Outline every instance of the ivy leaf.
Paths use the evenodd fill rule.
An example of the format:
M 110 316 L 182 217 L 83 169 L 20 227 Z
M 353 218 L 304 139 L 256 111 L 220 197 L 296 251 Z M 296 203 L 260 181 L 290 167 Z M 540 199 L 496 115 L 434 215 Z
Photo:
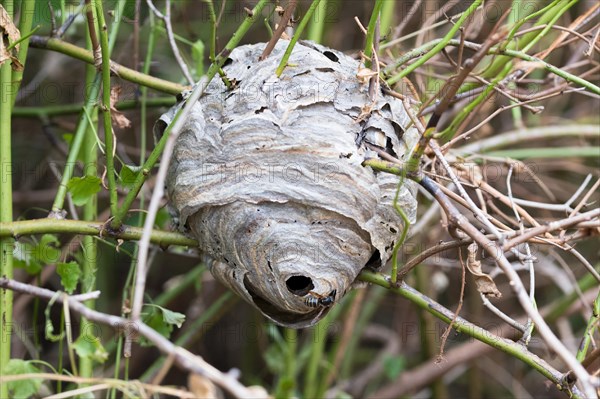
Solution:
M 395 380 L 406 367 L 406 359 L 402 356 L 390 356 L 385 358 L 383 362 L 385 375 L 391 380 Z
M 105 349 L 101 343 L 99 338 L 88 334 L 84 334 L 79 336 L 75 342 L 74 341 L 73 347 L 77 354 L 81 358 L 87 358 L 99 363 L 104 363 L 108 358 L 108 353 Z
M 65 289 L 66 293 L 72 294 L 76 288 L 81 276 L 81 270 L 79 264 L 76 262 L 72 261 L 67 263 L 58 263 L 56 267 L 57 267 L 57 272 L 61 278 L 61 283 Z
M 67 187 L 71 195 L 74 204 L 78 206 L 84 205 L 95 194 L 100 191 L 101 187 L 101 179 L 96 176 L 86 176 L 82 177 L 77 177 L 71 178 L 67 184 Z
M 136 180 L 142 168 L 138 166 L 127 165 L 123 165 L 119 174 L 119 183 L 122 187 L 131 189 L 133 187 Z
M 12 381 L 7 383 L 10 397 L 19 398 L 28 398 L 37 393 L 39 390 L 43 380 L 39 378 L 31 378 L 26 380 Z M 40 373 L 40 370 L 31 363 L 32 362 L 19 359 L 10 359 L 6 366 L 4 373 L 6 375 L 12 375 L 35 374 Z

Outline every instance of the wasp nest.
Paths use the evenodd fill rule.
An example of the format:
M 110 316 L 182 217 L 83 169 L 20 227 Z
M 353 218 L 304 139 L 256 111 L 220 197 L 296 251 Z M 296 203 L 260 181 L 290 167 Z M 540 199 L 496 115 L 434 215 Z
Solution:
M 283 75 L 277 78 L 275 71 L 288 43 L 281 40 L 266 60 L 258 60 L 266 44 L 243 45 L 231 53 L 224 69 L 233 89 L 215 79 L 195 106 L 177 141 L 167 177 L 167 187 L 170 203 L 178 215 L 180 224 L 200 242 L 200 250 L 210 257 L 212 274 L 277 324 L 298 328 L 314 325 L 349 290 L 361 270 L 366 267 L 377 268 L 385 264 L 402 229 L 401 219 L 392 206 L 399 182 L 396 176 L 375 172 L 361 163 L 366 159 L 379 157 L 373 146 L 403 159 L 417 140 L 417 132 L 409 127 L 409 119 L 401 101 L 380 92 L 372 102 L 368 95 L 368 84 L 357 77 L 359 62 L 337 51 L 311 43 L 296 44 Z M 399 191 L 399 203 L 411 220 L 416 214 L 415 185 L 406 181 Z M 156 127 L 158 135 L 172 119 L 181 102 L 161 117 Z

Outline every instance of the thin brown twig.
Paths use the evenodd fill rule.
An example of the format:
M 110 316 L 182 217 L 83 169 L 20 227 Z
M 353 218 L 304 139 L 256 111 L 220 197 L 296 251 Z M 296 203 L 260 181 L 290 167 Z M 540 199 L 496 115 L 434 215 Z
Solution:
M 440 342 L 440 346 L 439 353 L 436 359 L 436 363 L 441 363 L 444 358 L 445 345 L 455 323 L 457 318 L 458 318 L 463 305 L 465 285 L 466 285 L 466 268 L 462 256 L 462 252 L 459 248 L 458 252 L 459 254 L 459 259 L 461 266 L 461 285 L 458 304 L 453 318 L 448 325 L 445 330 L 441 337 Z
M 273 35 L 267 44 L 260 57 L 259 58 L 259 62 L 267 58 L 275 47 L 280 38 L 288 25 L 292 19 L 293 13 L 297 5 L 297 0 L 290 0 Z
M 493 257 L 511 283 L 511 288 L 525 312 L 534 322 L 542 338 L 546 343 L 571 369 L 583 388 L 584 394 L 590 396 L 594 396 L 593 379 L 587 371 L 581 365 L 574 356 L 554 334 L 531 301 L 520 278 L 506 258 L 498 244 L 489 239 L 474 226 L 458 210 L 429 178 L 422 176 L 413 177 L 427 190 L 433 195 L 447 214 L 450 223 L 463 231 L 481 246 L 489 255 Z
M 164 22 L 168 40 L 170 46 L 174 56 L 184 76 L 190 85 L 194 84 L 195 82 L 191 74 L 187 65 L 182 58 L 177 45 L 175 39 L 172 27 L 171 18 L 171 5 L 170 0 L 166 0 L 165 7 L 165 14 L 161 13 L 153 4 L 152 0 L 146 0 L 148 6 L 156 16 Z

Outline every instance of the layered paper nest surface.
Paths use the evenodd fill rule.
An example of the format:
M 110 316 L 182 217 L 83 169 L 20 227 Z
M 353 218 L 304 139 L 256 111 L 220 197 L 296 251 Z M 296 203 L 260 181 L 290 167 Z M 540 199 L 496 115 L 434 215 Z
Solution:
M 293 327 L 306 327 L 314 324 L 349 290 L 359 272 L 367 265 L 375 268 L 385 264 L 402 229 L 402 220 L 392 206 L 400 178 L 375 171 L 361 164 L 365 159 L 379 157 L 368 145 L 375 146 L 403 160 L 419 138 L 400 100 L 379 92 L 374 102 L 368 97 L 368 84 L 357 77 L 360 63 L 338 51 L 308 42 L 296 44 L 283 74 L 278 78 L 274 73 L 289 42 L 281 40 L 266 60 L 258 61 L 266 43 L 237 47 L 223 69 L 234 88 L 228 88 L 216 77 L 196 105 L 178 139 L 169 169 L 167 189 L 171 205 L 177 212 L 180 224 L 198 239 L 202 251 L 213 259 L 211 270 L 216 277 L 278 324 Z M 415 185 L 405 180 L 399 192 L 398 203 L 413 222 L 416 215 Z M 172 119 L 182 102 L 162 116 L 156 127 L 159 134 Z

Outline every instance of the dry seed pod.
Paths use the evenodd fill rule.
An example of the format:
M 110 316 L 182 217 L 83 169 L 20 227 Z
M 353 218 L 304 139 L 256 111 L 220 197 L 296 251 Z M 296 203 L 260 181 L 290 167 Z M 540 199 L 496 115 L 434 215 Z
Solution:
M 379 156 L 365 144 L 378 147 L 402 159 L 417 140 L 417 131 L 408 128 L 409 118 L 400 101 L 378 92 L 375 102 L 369 101 L 367 84 L 358 80 L 359 62 L 339 52 L 311 43 L 296 44 L 282 77 L 276 78 L 275 71 L 288 42 L 280 41 L 266 61 L 257 61 L 266 44 L 240 46 L 231 53 L 223 70 L 235 88 L 229 89 L 216 78 L 195 106 L 178 139 L 167 176 L 167 189 L 171 205 L 178 214 L 180 224 L 199 240 L 201 250 L 212 259 L 211 268 L 213 275 L 278 324 L 298 328 L 314 325 L 348 291 L 360 271 L 366 266 L 377 268 L 389 259 L 394 244 L 402 229 L 401 219 L 392 206 L 399 178 L 361 166 L 363 160 Z M 406 181 L 399 191 L 399 204 L 412 220 L 416 215 L 415 186 Z M 162 116 L 156 126 L 156 133 L 160 135 L 175 113 L 180 104 Z

